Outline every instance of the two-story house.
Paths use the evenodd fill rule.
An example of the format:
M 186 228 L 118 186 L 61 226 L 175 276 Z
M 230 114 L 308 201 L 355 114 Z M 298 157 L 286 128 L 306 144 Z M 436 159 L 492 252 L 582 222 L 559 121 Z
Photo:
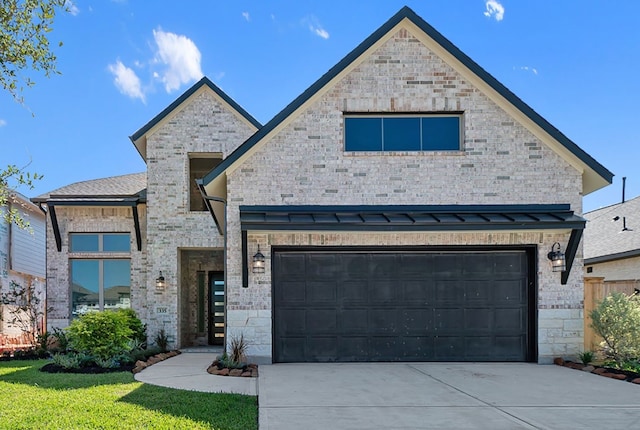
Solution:
M 148 326 L 150 336 L 165 328 L 175 347 L 215 344 L 243 333 L 253 359 L 271 362 L 322 361 L 507 361 L 550 362 L 554 356 L 575 354 L 583 348 L 582 233 L 586 221 L 582 217 L 582 196 L 610 184 L 613 175 L 407 7 L 402 9 L 265 125 L 260 124 L 205 77 L 130 137 L 148 167 L 144 173 L 74 184 L 33 199 L 48 209 L 48 263 L 49 325 L 65 326 L 77 313 L 131 305 Z

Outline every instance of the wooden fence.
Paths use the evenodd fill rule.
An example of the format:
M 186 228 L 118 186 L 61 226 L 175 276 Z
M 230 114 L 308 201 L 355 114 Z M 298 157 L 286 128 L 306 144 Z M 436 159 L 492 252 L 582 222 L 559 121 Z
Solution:
M 629 295 L 634 293 L 636 289 L 640 289 L 640 280 L 620 281 L 606 281 L 601 277 L 584 277 L 584 351 L 599 351 L 601 339 L 594 331 L 591 327 L 591 323 L 590 312 L 606 297 L 615 292 L 620 292 Z

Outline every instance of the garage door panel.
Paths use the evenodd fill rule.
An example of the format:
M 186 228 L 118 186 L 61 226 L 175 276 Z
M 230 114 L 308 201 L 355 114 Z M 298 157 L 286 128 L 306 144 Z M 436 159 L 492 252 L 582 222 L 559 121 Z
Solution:
M 511 302 L 520 303 L 524 302 L 526 298 L 523 291 L 524 289 L 523 281 L 519 279 L 513 280 L 495 281 L 494 286 L 494 300 L 497 302 Z
M 393 302 L 396 300 L 397 290 L 398 289 L 397 280 L 373 280 L 369 282 L 369 302 L 372 304 L 380 304 Z
M 374 279 L 389 280 L 397 280 L 398 262 L 397 255 L 381 254 L 370 254 L 370 260 L 368 263 L 370 274 Z
M 417 309 L 401 309 L 401 326 L 406 334 L 411 335 L 415 335 L 419 334 L 424 335 L 424 333 L 432 331 L 433 325 L 433 311 L 430 309 L 419 308 Z
M 339 315 L 339 323 L 342 333 L 357 334 L 366 333 L 370 328 L 368 317 L 369 309 L 355 309 L 343 308 Z
M 334 305 L 336 301 L 336 296 L 337 284 L 333 281 L 308 281 L 306 287 L 308 293 L 308 302 L 319 305 L 328 303 Z
M 369 353 L 370 349 L 368 336 L 342 336 L 338 342 L 338 347 L 340 354 L 337 361 L 370 361 Z
M 337 320 L 337 309 L 307 309 L 305 313 L 306 326 L 306 330 L 309 335 L 322 334 L 335 333 L 338 327 Z
M 433 299 L 433 290 L 429 286 L 429 281 L 423 279 L 419 280 L 404 281 L 400 283 L 401 288 L 399 300 L 401 300 L 401 305 L 408 305 L 416 302 L 426 304 L 430 303 Z
M 319 336 L 317 337 L 307 337 L 306 348 L 306 355 L 312 358 L 313 361 L 328 362 L 335 361 L 338 356 L 338 340 L 337 336 Z
M 337 287 L 338 300 L 345 305 L 356 305 L 368 303 L 368 297 L 369 285 L 367 280 L 346 280 L 341 282 Z
M 434 290 L 434 296 L 435 304 L 438 305 L 449 303 L 459 304 L 465 297 L 464 285 L 458 280 L 437 280 L 432 283 Z
M 389 251 L 382 248 L 372 251 L 342 251 L 338 249 L 315 251 L 273 251 L 273 280 L 274 362 L 319 361 L 523 361 L 532 356 L 530 349 L 535 332 L 529 325 L 529 258 L 525 251 L 444 252 L 407 252 Z M 500 269 L 505 263 L 509 269 Z
M 279 291 L 277 293 L 279 296 L 279 302 L 283 304 L 292 303 L 306 303 L 306 283 L 302 281 L 283 281 L 280 285 Z

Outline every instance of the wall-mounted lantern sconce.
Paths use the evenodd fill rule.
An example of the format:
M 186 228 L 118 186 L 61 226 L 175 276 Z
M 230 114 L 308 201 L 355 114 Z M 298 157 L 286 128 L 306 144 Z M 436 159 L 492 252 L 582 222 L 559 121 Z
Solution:
M 156 290 L 164 290 L 165 288 L 165 279 L 162 274 L 162 271 L 159 272 L 159 276 L 160 277 L 156 278 Z
M 259 245 L 258 244 L 258 249 L 256 254 L 253 256 L 252 267 L 252 273 L 256 274 L 260 274 L 265 273 L 265 257 L 260 251 Z
M 548 259 L 551 260 L 552 270 L 554 272 L 562 272 L 566 270 L 566 265 L 565 254 L 561 250 L 561 245 L 557 242 L 552 246 L 552 251 L 548 253 Z

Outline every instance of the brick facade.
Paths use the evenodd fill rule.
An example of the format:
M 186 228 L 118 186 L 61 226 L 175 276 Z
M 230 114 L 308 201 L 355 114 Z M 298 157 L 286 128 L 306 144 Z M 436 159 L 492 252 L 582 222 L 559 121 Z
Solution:
M 243 334 L 249 345 L 249 354 L 260 361 L 272 360 L 272 290 L 270 264 L 271 246 L 409 246 L 432 245 L 463 246 L 533 245 L 538 252 L 535 267 L 536 290 L 538 361 L 544 364 L 556 356 L 572 356 L 581 350 L 583 334 L 582 247 L 578 249 L 567 284 L 561 285 L 559 273 L 552 273 L 547 254 L 556 241 L 565 250 L 570 230 L 537 230 L 442 232 L 277 232 L 249 231 L 247 254 L 249 261 L 259 245 L 267 259 L 266 274 L 249 274 L 249 288 L 243 288 L 240 205 L 472 205 L 568 204 L 577 216 L 582 212 L 583 172 L 529 122 L 515 107 L 495 100 L 469 71 L 444 60 L 415 25 L 405 22 L 374 44 L 316 92 L 261 139 L 233 168 L 225 169 L 227 213 L 226 262 L 224 258 L 225 241 L 208 212 L 189 211 L 189 154 L 214 154 L 224 160 L 257 130 L 214 91 L 201 87 L 144 133 L 147 170 L 147 206 L 142 210 L 143 252 L 132 251 L 132 304 L 147 325 L 150 338 L 164 328 L 174 347 L 207 344 L 206 334 L 196 328 L 196 274 L 226 270 L 227 294 L 226 322 L 229 336 Z M 344 152 L 344 114 L 352 112 L 393 113 L 454 113 L 462 115 L 463 146 L 459 152 Z M 60 209 L 64 251 L 58 252 L 49 238 L 48 289 L 56 311 L 49 316 L 49 325 L 68 322 L 69 292 L 67 238 L 70 231 L 132 231 L 131 213 L 124 209 Z M 160 270 L 167 281 L 165 291 L 157 291 L 154 284 Z

